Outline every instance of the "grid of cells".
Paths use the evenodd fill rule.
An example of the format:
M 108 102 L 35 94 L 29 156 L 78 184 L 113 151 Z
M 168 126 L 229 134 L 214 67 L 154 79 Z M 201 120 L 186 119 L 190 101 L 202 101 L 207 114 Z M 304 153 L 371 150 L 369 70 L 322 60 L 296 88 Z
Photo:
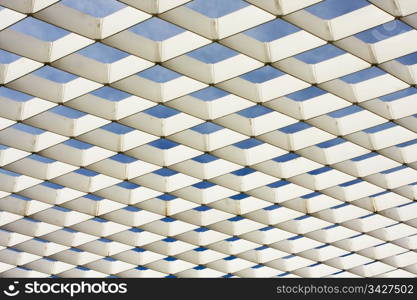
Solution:
M 0 277 L 224 277 L 417 277 L 417 0 L 153 0 L 0 0 Z

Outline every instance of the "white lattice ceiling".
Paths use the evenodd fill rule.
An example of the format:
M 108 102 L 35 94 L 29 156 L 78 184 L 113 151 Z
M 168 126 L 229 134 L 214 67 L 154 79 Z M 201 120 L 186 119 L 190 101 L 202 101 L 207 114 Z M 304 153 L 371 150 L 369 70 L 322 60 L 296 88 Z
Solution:
M 0 0 L 0 277 L 352 277 L 416 277 L 417 271 L 417 89 L 417 2 L 412 0 L 101 0 Z

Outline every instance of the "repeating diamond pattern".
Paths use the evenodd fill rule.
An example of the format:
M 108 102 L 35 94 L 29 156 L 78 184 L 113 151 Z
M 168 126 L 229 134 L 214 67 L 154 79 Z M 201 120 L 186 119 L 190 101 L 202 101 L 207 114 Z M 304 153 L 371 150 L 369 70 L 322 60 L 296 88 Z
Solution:
M 417 60 L 417 1 L 406 0 L 97 0 L 0 0 L 0 277 L 12 277 L 417 277 Z

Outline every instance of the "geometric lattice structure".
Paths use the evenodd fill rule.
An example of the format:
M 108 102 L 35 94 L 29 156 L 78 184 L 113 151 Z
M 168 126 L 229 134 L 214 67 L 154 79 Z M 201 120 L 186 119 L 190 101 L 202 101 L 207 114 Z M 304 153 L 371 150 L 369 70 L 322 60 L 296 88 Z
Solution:
M 417 30 L 417 1 L 404 0 L 192 0 L 0 0 L 0 276 L 7 277 L 413 277 L 417 276 Z

